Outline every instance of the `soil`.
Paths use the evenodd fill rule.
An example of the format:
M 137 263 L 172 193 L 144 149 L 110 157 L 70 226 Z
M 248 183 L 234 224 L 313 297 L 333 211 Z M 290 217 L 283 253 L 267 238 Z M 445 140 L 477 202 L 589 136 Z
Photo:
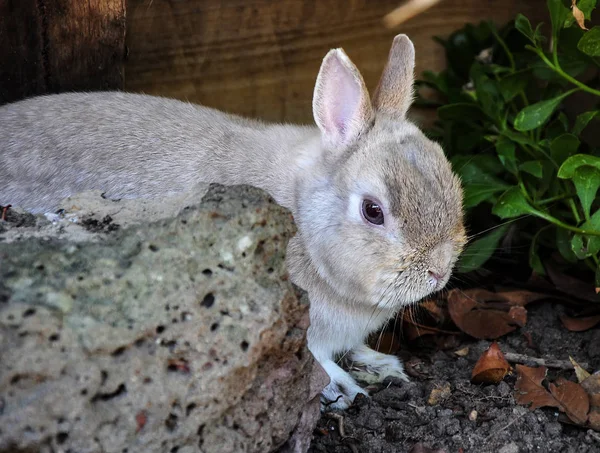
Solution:
M 470 382 L 472 368 L 480 356 L 490 345 L 490 341 L 477 341 L 464 338 L 447 350 L 436 350 L 421 339 L 403 349 L 403 358 L 409 357 L 408 365 L 416 363 L 421 377 L 415 377 L 408 383 L 389 378 L 372 390 L 368 398 L 358 397 L 348 410 L 323 416 L 319 422 L 309 452 L 346 453 L 364 452 L 373 453 L 409 452 L 414 453 L 483 453 L 554 452 L 569 453 L 600 452 L 600 433 L 570 424 L 558 410 L 551 408 L 532 411 L 523 406 L 517 405 L 513 396 L 516 376 L 513 372 L 497 385 L 475 385 Z M 591 371 L 600 370 L 600 329 L 596 328 L 583 332 L 570 332 L 563 327 L 558 317 L 562 307 L 545 301 L 528 306 L 528 322 L 526 326 L 497 340 L 501 350 L 538 358 L 568 360 L 570 356 Z M 559 375 L 575 382 L 573 369 L 549 369 L 548 378 L 553 381 Z M 442 390 L 441 395 L 438 401 L 428 401 L 434 389 Z M 454 353 L 466 347 L 469 353 L 461 358 Z

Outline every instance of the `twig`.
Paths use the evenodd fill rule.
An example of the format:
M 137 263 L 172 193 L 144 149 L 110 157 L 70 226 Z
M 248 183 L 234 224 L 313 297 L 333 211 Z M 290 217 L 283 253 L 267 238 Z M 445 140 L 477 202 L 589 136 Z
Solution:
M 421 13 L 439 2 L 441 0 L 410 0 L 384 16 L 383 21 L 384 26 L 388 28 L 393 28 Z
M 338 424 L 338 429 L 341 437 L 344 438 L 346 437 L 344 426 L 344 418 L 341 414 L 329 412 L 327 412 L 323 415 L 331 419 L 337 420 Z
M 565 370 L 573 370 L 574 368 L 571 362 L 567 360 L 547 359 L 538 358 L 527 356 L 522 354 L 507 352 L 504 355 L 507 361 L 522 364 L 535 363 L 536 365 L 545 366 L 549 368 L 553 368 Z M 589 364 L 585 363 L 580 363 L 580 366 L 585 369 L 589 368 Z

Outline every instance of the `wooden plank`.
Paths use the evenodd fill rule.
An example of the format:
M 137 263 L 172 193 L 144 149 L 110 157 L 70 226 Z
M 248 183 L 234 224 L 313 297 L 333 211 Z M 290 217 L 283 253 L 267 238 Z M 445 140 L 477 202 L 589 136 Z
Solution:
M 322 58 L 331 47 L 343 47 L 362 72 L 369 89 L 375 88 L 393 37 L 397 33 L 407 33 L 415 43 L 418 61 L 417 72 L 427 69 L 439 70 L 445 62 L 442 48 L 431 39 L 433 35 L 447 35 L 467 22 L 491 18 L 501 25 L 521 11 L 536 21 L 545 17 L 545 2 L 541 0 L 446 0 L 395 30 L 388 30 L 382 26 L 382 17 L 400 4 L 400 0 L 211 0 L 128 0 L 127 43 L 129 55 L 126 65 L 125 89 L 188 100 L 239 114 L 275 121 L 310 122 L 313 84 Z
M 46 82 L 44 78 L 42 52 L 43 45 L 41 19 L 37 6 L 37 0 L 0 0 L 0 105 L 45 91 Z
M 0 0 L 0 98 L 0 104 L 42 93 L 81 90 L 123 89 L 123 64 L 125 48 L 125 0 Z

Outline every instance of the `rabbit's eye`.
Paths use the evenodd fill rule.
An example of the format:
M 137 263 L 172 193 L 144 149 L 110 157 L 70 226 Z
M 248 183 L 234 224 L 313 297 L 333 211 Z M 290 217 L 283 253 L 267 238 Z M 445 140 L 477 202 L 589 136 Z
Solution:
M 379 204 L 369 199 L 364 199 L 362 205 L 362 214 L 367 221 L 373 224 L 378 225 L 383 225 L 384 221 L 384 215 L 382 209 Z

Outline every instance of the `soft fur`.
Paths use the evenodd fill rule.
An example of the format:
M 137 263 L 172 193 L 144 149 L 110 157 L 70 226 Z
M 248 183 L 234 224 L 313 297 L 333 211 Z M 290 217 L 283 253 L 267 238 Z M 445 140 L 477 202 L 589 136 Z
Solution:
M 396 37 L 372 103 L 360 73 L 341 49 L 331 50 L 324 59 L 316 83 L 312 107 L 317 127 L 267 125 L 176 100 L 125 93 L 74 93 L 39 97 L 0 107 L 0 204 L 18 205 L 35 212 L 52 212 L 63 198 L 83 190 L 100 189 L 110 198 L 159 197 L 191 189 L 196 183 L 249 184 L 266 190 L 282 205 L 292 210 L 299 230 L 288 246 L 288 264 L 292 281 L 308 291 L 311 302 L 308 346 L 332 379 L 322 395 L 326 407 L 346 408 L 363 389 L 335 362 L 343 354 L 382 377 L 392 375 L 406 379 L 401 362 L 395 357 L 379 353 L 365 347 L 365 339 L 405 305 L 413 303 L 445 285 L 465 241 L 460 184 L 439 146 L 426 138 L 405 116 L 412 99 L 414 47 L 405 34 Z M 364 198 L 376 201 L 383 209 L 385 222 L 379 226 L 368 223 L 360 212 Z

